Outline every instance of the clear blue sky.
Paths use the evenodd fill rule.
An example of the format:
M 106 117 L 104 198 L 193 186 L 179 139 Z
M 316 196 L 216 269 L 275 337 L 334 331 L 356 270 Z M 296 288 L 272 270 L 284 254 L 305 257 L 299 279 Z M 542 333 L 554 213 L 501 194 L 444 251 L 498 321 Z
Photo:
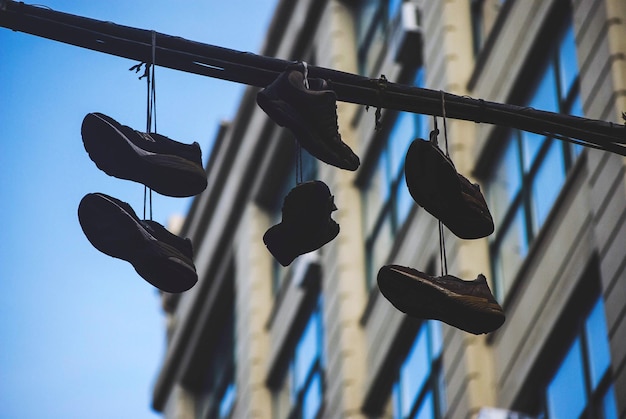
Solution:
M 128 70 L 135 62 L 0 28 L 0 222 L 2 226 L 0 257 L 0 418 L 108 418 L 152 418 L 161 416 L 151 410 L 151 393 L 165 350 L 164 319 L 156 290 L 137 275 L 129 263 L 103 255 L 90 245 L 79 226 L 76 209 L 82 197 L 89 192 L 103 192 L 127 202 L 142 216 L 143 186 L 110 177 L 98 170 L 84 150 L 80 134 L 81 121 L 88 112 L 102 112 L 135 129 L 145 128 L 145 82 Z M 177 2 L 161 0 L 105 1 L 37 0 L 55 10 L 156 31 L 234 49 L 259 52 L 276 0 L 189 0 Z M 157 132 L 183 142 L 199 141 L 206 156 L 220 120 L 232 118 L 245 86 L 157 67 Z M 191 200 L 154 196 L 154 219 L 165 225 L 170 214 L 186 212 Z

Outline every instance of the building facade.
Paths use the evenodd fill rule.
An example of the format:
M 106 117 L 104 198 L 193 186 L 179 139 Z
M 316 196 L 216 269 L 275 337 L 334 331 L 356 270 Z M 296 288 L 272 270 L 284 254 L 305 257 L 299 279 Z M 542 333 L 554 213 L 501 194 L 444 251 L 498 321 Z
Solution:
M 338 210 L 332 214 L 342 230 L 335 239 L 317 251 L 300 257 L 285 269 L 274 260 L 261 239 L 266 230 L 280 221 L 283 198 L 296 183 L 296 153 L 292 134 L 272 122 L 255 103 L 257 88 L 247 88 L 235 118 L 219 128 L 207 167 L 209 188 L 193 202 L 180 234 L 192 238 L 200 282 L 186 294 L 162 296 L 167 318 L 168 349 L 154 387 L 153 406 L 168 418 L 513 418 L 626 418 L 626 178 L 624 157 L 507 127 L 438 118 L 440 144 L 447 144 L 458 171 L 481 185 L 496 224 L 495 234 L 480 240 L 461 240 L 444 231 L 448 273 L 470 281 L 483 272 L 508 318 L 502 327 L 489 335 L 474 336 L 436 321 L 422 321 L 400 314 L 377 290 L 377 269 L 392 262 L 436 275 L 442 272 L 437 220 L 413 203 L 404 181 L 404 156 L 412 139 L 428 137 L 434 117 L 382 110 L 378 128 L 374 110 L 341 101 L 337 105 L 339 130 L 344 141 L 360 156 L 361 166 L 355 173 L 337 169 L 303 154 L 300 170 L 304 180 L 321 179 L 330 186 Z M 364 75 L 456 94 L 619 123 L 626 108 L 626 1 L 617 0 L 279 0 L 261 54 Z

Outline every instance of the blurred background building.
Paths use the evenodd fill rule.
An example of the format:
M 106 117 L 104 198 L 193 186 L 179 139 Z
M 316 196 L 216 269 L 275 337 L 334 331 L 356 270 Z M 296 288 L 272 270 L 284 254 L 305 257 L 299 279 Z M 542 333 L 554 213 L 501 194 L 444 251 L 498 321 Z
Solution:
M 411 319 L 396 310 L 377 290 L 376 275 L 381 266 L 394 262 L 436 275 L 441 272 L 437 220 L 413 203 L 403 179 L 404 154 L 413 138 L 426 138 L 433 125 L 433 117 L 383 110 L 380 129 L 376 131 L 374 109 L 338 102 L 338 121 L 343 140 L 361 157 L 361 167 L 355 172 L 342 171 L 303 155 L 303 179 L 321 179 L 329 185 L 338 208 L 332 217 L 342 226 L 339 236 L 320 250 L 300 257 L 287 269 L 275 262 L 261 240 L 266 230 L 280 221 L 283 198 L 295 184 L 295 149 L 292 135 L 272 122 L 256 104 L 256 87 L 245 90 L 236 118 L 221 125 L 208 166 L 209 187 L 195 199 L 179 234 L 192 238 L 200 282 L 186 294 L 162 296 L 167 318 L 168 350 L 154 387 L 153 406 L 168 418 L 522 418 L 625 418 L 626 412 L 626 182 L 623 157 L 514 129 L 449 119 L 445 122 L 450 151 L 458 171 L 482 186 L 496 223 L 496 233 L 485 239 L 466 241 L 445 233 L 449 273 L 470 281 L 483 272 L 508 318 L 504 325 L 490 335 L 474 336 L 438 322 Z M 477 98 L 621 123 L 621 112 L 626 111 L 626 3 L 622 0 L 410 0 L 280 0 L 260 54 L 359 74 Z M 443 122 L 439 117 L 440 141 L 444 139 Z

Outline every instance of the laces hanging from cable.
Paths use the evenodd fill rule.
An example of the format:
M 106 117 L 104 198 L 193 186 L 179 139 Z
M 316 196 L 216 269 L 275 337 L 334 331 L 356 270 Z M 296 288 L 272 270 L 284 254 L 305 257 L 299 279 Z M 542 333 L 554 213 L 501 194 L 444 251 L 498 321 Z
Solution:
M 296 186 L 302 183 L 303 181 L 302 157 L 302 149 L 300 143 L 296 141 L 295 144 L 295 168 Z
M 156 37 L 156 32 L 152 30 L 152 47 L 151 62 L 146 64 L 144 76 L 146 77 L 147 85 L 147 101 L 146 124 L 146 131 L 148 134 L 157 132 L 156 113 L 156 99 L 155 76 Z M 146 219 L 146 202 L 149 198 L 149 219 L 153 220 L 152 203 L 152 191 L 153 190 L 144 185 L 144 203 L 143 218 Z
M 302 148 L 299 142 L 295 138 L 295 168 L 296 186 L 303 182 L 302 156 Z M 304 61 L 302 61 L 303 71 L 303 75 L 304 77 L 303 82 L 306 89 L 309 89 L 308 72 L 308 64 Z
M 441 273 L 443 277 L 448 274 L 447 260 L 443 224 L 439 219 L 438 224 L 439 240 Z M 447 134 L 446 113 L 444 92 L 441 90 L 442 111 L 444 134 L 445 155 L 449 158 L 449 150 Z M 439 131 L 437 127 L 437 120 L 436 116 L 433 116 L 434 120 L 434 130 L 431 132 L 430 141 L 434 142 L 433 146 L 438 146 L 437 137 Z
M 302 61 L 303 69 L 304 81 L 304 85 L 307 90 L 311 88 L 309 86 L 308 75 L 308 64 L 304 61 Z

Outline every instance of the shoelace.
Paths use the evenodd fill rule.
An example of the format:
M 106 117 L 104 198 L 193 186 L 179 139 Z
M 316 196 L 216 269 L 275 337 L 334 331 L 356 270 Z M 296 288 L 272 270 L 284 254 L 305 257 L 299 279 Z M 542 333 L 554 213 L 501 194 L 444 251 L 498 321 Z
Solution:
M 150 134 L 141 132 L 140 131 L 136 131 L 140 136 L 141 137 L 145 140 L 149 142 L 151 142 L 155 143 L 156 141 Z

